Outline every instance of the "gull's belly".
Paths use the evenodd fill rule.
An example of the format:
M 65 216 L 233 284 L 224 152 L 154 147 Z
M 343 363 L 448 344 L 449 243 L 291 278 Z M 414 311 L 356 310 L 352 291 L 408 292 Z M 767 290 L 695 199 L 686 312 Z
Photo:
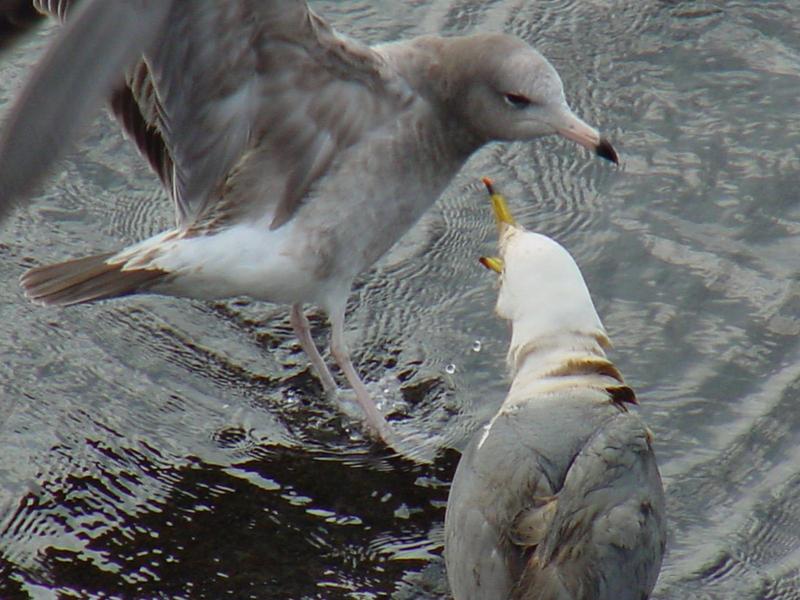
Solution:
M 319 302 L 326 292 L 326 282 L 318 278 L 318 258 L 303 251 L 303 246 L 294 236 L 295 224 L 290 224 L 277 230 L 270 230 L 268 224 L 263 222 L 239 224 L 209 236 L 178 239 L 166 245 L 154 265 L 173 274 L 169 281 L 156 289 L 160 293 L 204 299 L 215 299 L 243 295 L 260 300 L 278 303 Z

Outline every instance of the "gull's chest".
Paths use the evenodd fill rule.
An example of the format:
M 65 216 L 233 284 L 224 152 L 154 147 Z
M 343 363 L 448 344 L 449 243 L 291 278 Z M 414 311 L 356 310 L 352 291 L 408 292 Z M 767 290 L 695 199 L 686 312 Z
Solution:
M 375 262 L 405 234 L 436 201 L 461 167 L 466 157 L 458 156 L 441 140 L 431 140 L 432 132 L 426 130 L 419 124 L 400 122 L 393 127 L 369 138 L 369 142 L 358 145 L 344 154 L 318 183 L 307 201 L 298 213 L 298 224 L 309 243 L 309 251 L 320 258 L 320 274 L 338 269 L 355 275 Z

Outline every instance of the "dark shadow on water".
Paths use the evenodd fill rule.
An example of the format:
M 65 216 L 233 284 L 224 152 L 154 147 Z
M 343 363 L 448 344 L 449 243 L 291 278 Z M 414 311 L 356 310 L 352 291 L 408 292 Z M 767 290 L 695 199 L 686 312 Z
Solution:
M 382 452 L 347 456 L 274 448 L 263 450 L 264 456 L 225 468 L 193 461 L 178 470 L 169 471 L 142 464 L 141 457 L 112 456 L 114 463 L 134 459 L 170 488 L 166 497 L 149 499 L 145 509 L 121 518 L 117 511 L 114 527 L 94 538 L 91 525 L 84 523 L 86 546 L 77 551 L 51 546 L 36 558 L 36 569 L 24 571 L 5 560 L 1 564 L 0 598 L 26 597 L 19 581 L 61 589 L 66 597 L 86 596 L 137 598 L 346 598 L 359 591 L 366 597 L 384 597 L 395 591 L 396 582 L 436 561 L 439 548 L 428 540 L 434 527 L 443 520 L 448 484 L 457 463 L 457 453 L 448 450 L 432 465 L 418 465 Z M 100 506 L 105 498 L 124 503 L 123 495 L 131 492 L 139 477 L 117 473 L 99 478 L 68 476 L 56 486 L 45 484 L 47 504 L 34 493 L 23 498 L 9 528 L 13 529 L 41 511 L 57 514 L 63 525 L 80 523 L 86 515 L 112 513 Z M 1 536 L 13 537 L 23 532 L 6 530 Z

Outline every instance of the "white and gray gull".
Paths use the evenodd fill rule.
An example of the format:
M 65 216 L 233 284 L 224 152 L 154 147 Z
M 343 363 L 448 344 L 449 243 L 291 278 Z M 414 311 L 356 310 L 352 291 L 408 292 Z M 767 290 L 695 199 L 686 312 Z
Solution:
M 448 577 L 455 600 L 643 600 L 648 598 L 659 574 L 666 538 L 663 488 L 652 447 L 652 434 L 628 406 L 637 399 L 605 352 L 610 344 L 581 274 L 571 255 L 555 241 L 516 225 L 502 197 L 490 190 L 500 233 L 500 257 L 481 259 L 484 265 L 501 274 L 496 312 L 511 323 L 512 333 L 507 357 L 513 383 L 497 414 L 473 436 L 459 462 L 448 498 L 445 528 L 445 555 Z
M 336 393 L 336 384 L 311 337 L 302 304 L 312 302 L 324 310 L 331 321 L 331 352 L 355 392 L 370 430 L 385 440 L 392 434 L 352 364 L 344 340 L 345 305 L 354 279 L 383 255 L 431 207 L 470 155 L 490 141 L 527 140 L 557 133 L 614 162 L 618 159 L 611 144 L 569 110 L 558 74 L 546 59 L 517 37 L 496 33 L 451 37 L 427 36 L 371 47 L 341 35 L 300 0 L 33 0 L 37 8 L 65 17 L 67 22 L 8 112 L 0 139 L 0 216 L 23 200 L 109 97 L 114 114 L 158 175 L 176 207 L 176 227 L 124 249 L 29 270 L 20 281 L 31 300 L 46 305 L 67 305 L 146 292 L 207 299 L 245 295 L 260 300 L 291 305 L 291 324 L 328 393 Z

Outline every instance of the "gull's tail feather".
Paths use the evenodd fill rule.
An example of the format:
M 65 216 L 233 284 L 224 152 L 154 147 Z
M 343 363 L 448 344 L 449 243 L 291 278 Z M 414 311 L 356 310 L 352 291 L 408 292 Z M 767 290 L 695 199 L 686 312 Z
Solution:
M 162 30 L 173 2 L 169 0 L 143 0 L 137 1 L 85 0 L 70 14 L 57 42 L 51 45 L 11 109 L 0 137 L 0 220 L 4 217 L 33 187 L 75 139 L 83 127 L 98 110 L 115 85 L 123 80 L 125 70 L 149 47 Z
M 27 297 L 38 304 L 47 305 L 69 305 L 124 296 L 144 291 L 166 275 L 164 271 L 156 269 L 137 269 L 123 270 L 124 263 L 110 264 L 106 261 L 116 253 L 108 253 L 75 259 L 60 263 L 38 267 L 29 270 L 19 280 Z

